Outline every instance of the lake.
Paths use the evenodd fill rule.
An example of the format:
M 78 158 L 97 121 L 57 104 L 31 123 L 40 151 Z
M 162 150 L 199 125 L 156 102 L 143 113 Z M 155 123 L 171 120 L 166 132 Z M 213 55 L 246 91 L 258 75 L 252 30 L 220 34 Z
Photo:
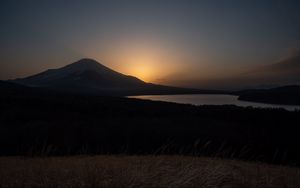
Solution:
M 180 103 L 186 104 L 201 105 L 233 105 L 245 107 L 252 106 L 252 107 L 269 108 L 283 108 L 287 110 L 294 111 L 292 110 L 300 109 L 300 106 L 286 105 L 269 104 L 253 102 L 244 101 L 238 100 L 238 96 L 231 95 L 211 94 L 190 94 L 186 95 L 154 95 L 132 96 L 127 97 L 129 98 L 144 99 L 156 101 L 162 101 Z

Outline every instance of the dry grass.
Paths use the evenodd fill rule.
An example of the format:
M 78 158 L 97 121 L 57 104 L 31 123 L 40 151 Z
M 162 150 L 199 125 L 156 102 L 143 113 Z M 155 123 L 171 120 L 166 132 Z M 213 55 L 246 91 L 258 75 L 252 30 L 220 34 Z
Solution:
M 168 188 L 185 187 L 206 187 L 210 188 L 227 187 L 247 188 L 266 187 L 274 188 L 281 187 L 300 187 L 300 169 L 255 163 L 251 163 L 229 160 L 176 156 L 78 156 L 74 157 L 60 157 L 38 158 L 4 157 L 0 157 L 0 187 L 71 187 L 94 187 L 115 188 L 129 187 L 133 188 L 138 187 L 164 187 Z

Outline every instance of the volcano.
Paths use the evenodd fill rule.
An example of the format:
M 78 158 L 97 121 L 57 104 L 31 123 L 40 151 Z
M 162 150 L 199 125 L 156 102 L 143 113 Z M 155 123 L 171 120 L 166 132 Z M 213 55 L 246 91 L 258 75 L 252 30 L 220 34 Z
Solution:
M 24 78 L 12 80 L 12 82 L 32 87 L 37 87 L 55 90 L 82 93 L 101 95 L 132 95 L 155 94 L 162 94 L 205 93 L 215 93 L 215 91 L 211 91 L 203 90 L 182 88 L 159 85 L 145 82 L 133 76 L 123 74 L 113 70 L 103 65 L 92 59 L 81 59 L 81 60 L 57 69 L 50 69 L 41 73 Z

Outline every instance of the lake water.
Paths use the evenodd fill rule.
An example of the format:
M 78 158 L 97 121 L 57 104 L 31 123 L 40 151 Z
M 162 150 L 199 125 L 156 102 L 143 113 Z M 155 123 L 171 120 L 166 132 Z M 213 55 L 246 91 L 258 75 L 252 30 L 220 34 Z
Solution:
M 148 99 L 146 100 L 161 101 L 180 103 L 186 104 L 201 105 L 233 105 L 246 107 L 248 106 L 264 108 L 283 108 L 287 110 L 294 111 L 292 110 L 300 109 L 300 106 L 287 105 L 283 105 L 269 104 L 253 102 L 243 101 L 238 100 L 238 96 L 231 95 L 209 94 L 195 94 L 191 95 L 154 95 L 134 96 L 130 96 L 127 98 Z

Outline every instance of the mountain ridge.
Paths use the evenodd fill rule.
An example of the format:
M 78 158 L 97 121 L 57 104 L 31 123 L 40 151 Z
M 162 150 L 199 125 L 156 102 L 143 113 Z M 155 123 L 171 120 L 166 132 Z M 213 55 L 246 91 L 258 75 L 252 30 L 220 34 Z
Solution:
M 72 77 L 78 81 L 81 79 L 89 79 L 89 76 L 93 76 L 96 73 L 103 76 L 104 77 L 116 77 L 120 79 L 121 79 L 122 76 L 129 78 L 136 81 L 137 82 L 143 83 L 143 81 L 142 81 L 137 78 L 128 76 L 115 71 L 101 64 L 94 60 L 85 58 L 57 69 L 49 69 L 40 73 L 34 75 L 19 79 L 13 80 L 16 82 L 22 83 L 26 85 L 35 86 L 39 87 L 40 86 L 50 85 L 54 83 L 52 82 L 56 80 L 62 79 L 66 82 L 66 79 L 71 79 L 68 77 Z M 91 73 L 90 75 L 86 73 Z
M 105 66 L 92 59 L 85 58 L 57 69 L 49 69 L 45 71 L 28 77 L 11 80 L 11 82 L 17 83 L 33 87 L 40 87 L 54 90 L 65 91 L 69 91 L 79 93 L 83 93 L 101 95 L 132 95 L 155 94 L 176 94 L 211 93 L 223 93 L 222 91 L 206 90 L 183 88 L 159 85 L 145 82 L 136 77 L 120 73 Z

